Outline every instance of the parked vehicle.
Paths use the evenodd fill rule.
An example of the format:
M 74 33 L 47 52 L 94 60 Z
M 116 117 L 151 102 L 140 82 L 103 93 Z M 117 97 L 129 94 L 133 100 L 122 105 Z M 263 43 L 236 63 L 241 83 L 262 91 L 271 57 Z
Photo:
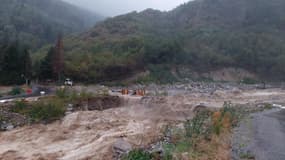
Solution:
M 73 86 L 73 81 L 70 79 L 68 78 L 66 79 L 64 84 L 68 86 Z

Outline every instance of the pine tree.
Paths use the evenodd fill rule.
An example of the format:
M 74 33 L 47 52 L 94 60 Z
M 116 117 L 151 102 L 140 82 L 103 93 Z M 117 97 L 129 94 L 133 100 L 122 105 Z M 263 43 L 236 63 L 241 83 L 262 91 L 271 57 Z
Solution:
M 10 84 L 22 84 L 24 81 L 24 77 L 27 81 L 31 76 L 31 61 L 28 50 L 25 47 L 21 46 L 17 41 L 15 42 L 1 48 L 1 55 L 2 63 L 1 61 L 0 83 L 9 85 Z
M 52 79 L 54 78 L 53 73 L 54 73 L 53 70 L 53 62 L 55 54 L 55 48 L 53 47 L 51 47 L 48 52 L 45 58 L 41 61 L 40 68 L 40 79 Z

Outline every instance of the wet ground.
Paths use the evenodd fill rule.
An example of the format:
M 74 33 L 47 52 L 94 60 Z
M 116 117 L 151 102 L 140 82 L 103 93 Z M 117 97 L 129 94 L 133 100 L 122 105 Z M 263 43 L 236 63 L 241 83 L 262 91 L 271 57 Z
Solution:
M 256 113 L 245 119 L 241 124 L 236 130 L 234 135 L 233 144 L 233 159 L 245 159 L 268 160 L 285 160 L 285 109 L 274 109 L 260 113 Z

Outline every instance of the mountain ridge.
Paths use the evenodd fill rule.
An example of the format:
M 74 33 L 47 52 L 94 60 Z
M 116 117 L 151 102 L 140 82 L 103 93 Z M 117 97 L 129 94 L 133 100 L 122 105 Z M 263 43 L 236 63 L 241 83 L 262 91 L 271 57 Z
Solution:
M 150 9 L 140 12 L 133 12 L 111 18 L 99 23 L 89 30 L 78 35 L 72 36 L 65 38 L 66 64 L 67 69 L 66 74 L 75 79 L 85 81 L 102 79 L 106 79 L 130 75 L 135 72 L 149 70 L 152 74 L 147 79 L 161 81 L 163 79 L 174 79 L 170 71 L 174 68 L 179 68 L 179 66 L 186 66 L 195 71 L 207 71 L 220 68 L 229 67 L 243 68 L 259 75 L 261 79 L 279 80 L 284 78 L 284 63 L 281 61 L 285 59 L 285 49 L 282 45 L 285 41 L 284 37 L 285 33 L 282 29 L 285 25 L 284 13 L 285 9 L 285 2 L 281 0 L 265 1 L 267 0 L 254 0 L 250 1 L 244 0 L 237 1 L 233 0 L 196 0 L 184 4 L 171 11 L 165 12 Z M 88 63 L 84 62 L 88 56 Z

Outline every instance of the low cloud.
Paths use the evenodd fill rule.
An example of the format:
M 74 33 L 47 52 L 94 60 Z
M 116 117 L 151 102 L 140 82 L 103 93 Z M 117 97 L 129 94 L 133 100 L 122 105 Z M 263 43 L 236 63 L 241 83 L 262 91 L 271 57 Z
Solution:
M 170 10 L 174 8 L 183 3 L 187 2 L 189 0 L 145 0 L 141 1 L 135 0 L 63 0 L 74 4 L 89 9 L 89 10 L 97 12 L 106 16 L 114 16 L 126 13 L 133 11 L 140 11 L 149 8 L 158 9 L 164 11 Z

